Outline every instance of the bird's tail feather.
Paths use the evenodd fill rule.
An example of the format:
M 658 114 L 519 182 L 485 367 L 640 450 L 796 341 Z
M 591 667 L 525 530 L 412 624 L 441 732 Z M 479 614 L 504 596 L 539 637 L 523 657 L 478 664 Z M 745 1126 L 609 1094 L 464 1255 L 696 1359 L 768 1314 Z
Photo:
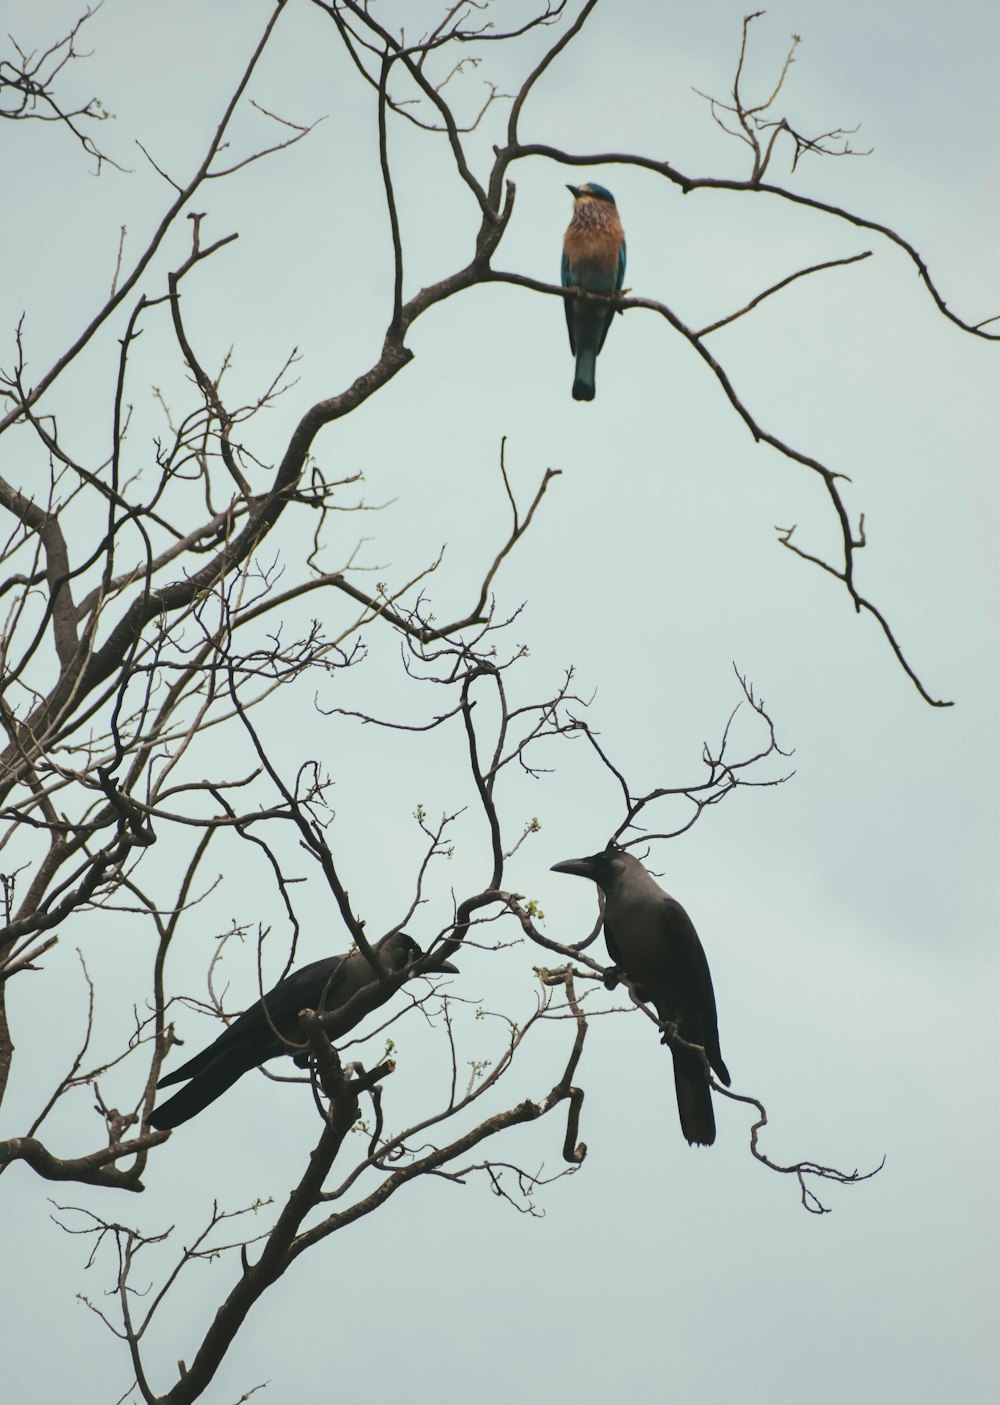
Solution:
M 232 1059 L 220 1062 L 194 1077 L 186 1086 L 165 1102 L 155 1108 L 148 1118 L 148 1125 L 157 1130 L 171 1129 L 185 1122 L 199 1113 L 231 1087 L 253 1065 Z
M 716 1127 L 711 1093 L 704 1070 L 697 1055 L 681 1049 L 673 1049 L 674 1076 L 678 1113 L 682 1131 L 688 1143 L 709 1146 L 714 1143 L 716 1136 Z
M 580 347 L 577 353 L 575 375 L 572 393 L 574 399 L 580 401 L 589 401 L 595 398 L 596 388 L 595 383 L 596 361 L 596 350 L 592 347 Z
M 213 1061 L 205 1056 L 212 1052 L 210 1045 L 206 1050 L 162 1077 L 157 1084 L 157 1088 L 165 1087 L 179 1082 L 183 1082 L 195 1076 L 204 1068 L 205 1068 Z

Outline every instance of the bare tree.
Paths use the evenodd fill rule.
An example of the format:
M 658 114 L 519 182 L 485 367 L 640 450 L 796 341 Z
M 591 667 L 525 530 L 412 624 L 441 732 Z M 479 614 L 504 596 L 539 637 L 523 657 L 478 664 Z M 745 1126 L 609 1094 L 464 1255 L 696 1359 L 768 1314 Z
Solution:
M 786 146 L 792 157 L 854 155 L 846 129 L 806 136 L 779 110 L 790 53 L 769 95 L 754 103 L 743 92 L 749 16 L 730 98 L 709 100 L 712 117 L 747 146 L 752 168 L 744 181 L 691 175 L 641 152 L 572 152 L 522 138 L 526 103 L 594 12 L 596 1 L 525 6 L 517 19 L 486 4 L 449 4 L 421 38 L 364 0 L 313 1 L 373 99 L 382 185 L 393 250 L 392 305 L 380 352 L 346 387 L 283 421 L 296 354 L 278 356 L 272 379 L 248 398 L 229 394 L 229 359 L 209 367 L 194 329 L 200 288 L 236 235 L 209 236 L 198 202 L 205 188 L 304 141 L 313 128 L 256 106 L 278 135 L 264 146 L 241 147 L 250 89 L 287 4 L 279 0 L 194 166 L 175 173 L 144 153 L 168 189 L 160 222 L 137 255 L 121 244 L 111 293 L 44 372 L 29 377 L 23 325 L 2 384 L 11 471 L 0 483 L 6 517 L 2 678 L 3 929 L 0 933 L 0 1100 L 15 1063 L 6 1011 L 25 981 L 44 979 L 54 949 L 91 914 L 126 914 L 150 935 L 149 986 L 127 992 L 134 1025 L 126 1046 L 109 1055 L 95 1035 L 93 987 L 82 1045 L 22 1133 L 0 1143 L 0 1170 L 21 1160 L 43 1179 L 140 1192 L 169 1133 L 146 1129 L 179 1000 L 231 1017 L 210 961 L 208 1003 L 177 993 L 166 966 L 176 936 L 217 883 L 231 883 L 237 911 L 241 866 L 267 873 L 286 931 L 280 970 L 292 968 L 305 915 L 296 892 L 304 860 L 339 930 L 377 965 L 334 809 L 335 750 L 402 733 L 416 750 L 433 740 L 467 789 L 476 823 L 417 809 L 423 854 L 397 884 L 409 894 L 388 931 L 420 920 L 436 957 L 523 938 L 538 949 L 537 1006 L 527 1017 L 494 1010 L 495 1056 L 463 1078 L 461 983 L 444 994 L 383 975 L 343 1017 L 302 1014 L 302 1056 L 315 1097 L 318 1140 L 266 1229 L 245 1233 L 248 1212 L 213 1208 L 202 1233 L 165 1267 L 164 1231 L 124 1226 L 99 1199 L 58 1211 L 65 1228 L 92 1238 L 96 1262 L 113 1261 L 114 1306 L 92 1304 L 128 1350 L 138 1399 L 178 1404 L 203 1394 L 255 1302 L 306 1252 L 422 1177 L 483 1178 L 496 1193 L 529 1212 L 546 1176 L 498 1158 L 507 1130 L 541 1119 L 568 1172 L 583 1163 L 581 1057 L 590 1017 L 613 1012 L 590 943 L 544 929 L 534 903 L 507 887 L 507 861 L 539 827 L 507 798 L 513 778 L 595 761 L 622 799 L 604 838 L 652 852 L 742 787 L 778 785 L 789 774 L 771 716 L 747 679 L 738 676 L 737 709 L 704 750 L 698 779 L 626 781 L 567 669 L 542 697 L 520 682 L 525 649 L 495 597 L 557 474 L 546 469 L 526 503 L 515 492 L 502 453 L 498 471 L 509 517 L 489 516 L 479 534 L 482 561 L 460 604 L 439 620 L 430 593 L 440 558 L 432 546 L 416 576 L 373 584 L 337 535 L 344 513 L 370 513 L 357 474 L 333 475 L 320 462 L 321 430 L 369 404 L 411 360 L 410 331 L 445 302 L 490 283 L 557 300 L 566 290 L 497 265 L 514 209 L 519 162 L 639 167 L 687 192 L 718 189 L 801 203 L 902 249 L 940 312 L 970 336 L 994 340 L 997 333 L 950 310 L 916 249 L 895 230 L 766 180 Z M 868 258 L 863 251 L 796 269 L 711 326 L 689 328 L 667 304 L 626 292 L 618 309 L 651 312 L 685 340 L 752 437 L 823 483 L 841 546 L 833 561 L 804 548 L 792 527 L 779 531 L 781 544 L 841 582 L 854 609 L 877 620 L 897 661 L 928 704 L 946 706 L 920 679 L 883 612 L 856 587 L 854 561 L 865 542 L 864 519 L 844 502 L 845 474 L 761 423 L 710 346 L 711 336 L 796 280 Z M 397 212 L 392 135 L 404 126 L 437 136 L 480 214 L 466 261 L 416 292 L 407 289 L 404 236 Z M 110 161 L 86 133 L 102 105 L 62 103 L 59 86 L 86 17 L 39 58 L 18 45 L 0 66 L 4 116 L 55 120 L 101 165 Z M 235 1259 L 235 1281 L 171 1385 L 151 1379 L 145 1349 L 159 1310 L 196 1260 Z M 423 1021 L 445 1055 L 436 1105 L 404 1127 L 384 1117 L 379 1090 L 396 1068 L 386 1031 Z M 78 1088 L 92 1089 L 103 1141 L 57 1155 L 42 1131 Z M 274 699 L 294 689 L 326 719 L 332 741 L 323 759 L 289 750 Z M 341 706 L 340 681 L 376 654 L 399 657 L 397 686 L 382 705 Z M 779 1166 L 759 1149 L 763 1102 L 713 1087 L 758 1109 L 749 1147 L 759 1162 L 797 1179 L 805 1208 L 821 1212 L 814 1182 L 864 1179 L 806 1160 Z M 65 430 L 58 396 L 70 373 L 85 380 L 111 434 L 95 453 L 94 436 Z M 562 1043 L 547 1044 L 531 1093 L 505 1102 L 506 1074 L 559 1021 Z M 155 386 L 162 424 L 139 448 L 132 442 L 138 381 Z M 246 911 L 223 936 L 251 936 L 260 990 L 276 943 Z M 448 894 L 444 864 L 459 841 L 482 876 L 479 884 Z M 482 77 L 499 45 L 522 69 L 514 94 Z M 396 997 L 363 1036 L 373 1054 L 355 1060 L 344 1030 Z M 133 1099 L 123 1111 L 106 1101 L 101 1087 L 126 1068 Z M 259 425 L 283 419 L 281 452 L 271 466 Z M 94 348 L 110 328 L 119 346 L 112 374 Z M 140 1302 L 134 1288 L 154 1257 L 157 1288 Z M 486 165 L 470 153 L 485 130 L 497 139 Z M 143 338 L 163 360 L 151 383 Z

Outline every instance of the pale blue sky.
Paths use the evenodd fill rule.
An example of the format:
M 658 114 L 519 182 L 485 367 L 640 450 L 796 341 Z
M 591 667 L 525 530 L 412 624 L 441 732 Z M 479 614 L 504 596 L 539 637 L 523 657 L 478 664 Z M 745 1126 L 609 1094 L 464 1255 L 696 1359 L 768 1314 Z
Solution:
M 614 190 L 629 241 L 628 287 L 702 326 L 803 265 L 873 249 L 872 259 L 800 281 L 711 342 L 762 425 L 852 477 L 847 506 L 867 518 L 859 585 L 887 613 L 927 688 L 957 705 L 930 710 L 836 584 L 778 547 L 773 527 L 796 522 L 803 547 L 835 549 L 834 523 L 820 482 L 752 441 L 691 349 L 649 312 L 617 319 L 599 363 L 595 404 L 576 405 L 562 310 L 554 299 L 496 285 L 450 301 L 413 328 L 414 362 L 363 410 L 323 432 L 314 450 L 332 477 L 360 471 L 378 517 L 345 516 L 329 568 L 359 551 L 374 580 L 403 581 L 448 545 L 430 592 L 439 618 L 463 612 L 508 525 L 497 465 L 502 435 L 514 488 L 526 502 L 546 466 L 564 470 L 496 585 L 499 614 L 525 606 L 510 636 L 531 650 L 510 681 L 518 701 L 542 697 L 572 664 L 604 744 L 640 789 L 699 780 L 701 754 L 737 700 L 733 661 L 766 699 L 798 773 L 787 786 L 735 796 L 650 860 L 699 928 L 715 975 L 723 1050 L 737 1089 L 761 1096 L 770 1110 L 769 1154 L 886 1169 L 867 1186 L 826 1193 L 832 1216 L 804 1215 L 792 1186 L 749 1159 L 743 1110 L 723 1103 L 713 1150 L 687 1149 L 676 1128 L 666 1059 L 641 1019 L 594 1020 L 582 1069 L 588 1157 L 581 1171 L 542 1194 L 543 1221 L 519 1217 L 482 1186 L 424 1182 L 306 1257 L 256 1310 L 204 1401 L 224 1405 L 263 1379 L 270 1399 L 564 1403 L 752 1400 L 986 1405 L 996 1388 L 998 1299 L 997 448 L 997 350 L 942 319 L 902 251 L 844 223 L 758 195 L 680 191 L 645 172 L 610 167 L 584 171 Z M 250 96 L 297 122 L 330 117 L 296 149 L 198 193 L 207 239 L 240 229 L 240 239 L 188 283 L 189 325 L 211 364 L 234 346 L 230 388 L 255 396 L 294 345 L 299 381 L 256 427 L 254 451 L 269 460 L 310 402 L 339 391 L 376 358 L 388 309 L 388 236 L 374 156 L 374 109 L 318 14 L 292 0 Z M 756 25 L 749 73 L 767 83 L 794 30 L 803 37 L 787 86 L 787 112 L 808 127 L 854 126 L 868 159 L 776 164 L 774 180 L 893 226 L 920 250 L 949 304 L 973 321 L 998 312 L 995 7 L 803 2 L 775 4 Z M 5 130 L 8 201 L 0 328 L 24 310 L 32 372 L 44 369 L 107 295 L 122 223 L 137 249 L 167 201 L 132 138 L 178 175 L 195 160 L 268 13 L 266 3 L 105 3 L 86 40 L 94 56 L 66 77 L 116 114 L 97 137 L 133 173 L 94 175 L 64 135 L 39 126 Z M 521 136 L 578 151 L 624 149 L 667 158 L 690 175 L 743 175 L 741 149 L 722 138 L 693 89 L 727 91 L 745 7 L 732 0 L 691 8 L 607 0 L 526 107 Z M 336 780 L 334 842 L 371 931 L 405 909 L 420 844 L 410 815 L 418 802 L 433 816 L 471 802 L 453 733 L 412 744 L 317 717 L 311 677 L 265 710 L 270 745 L 288 772 L 319 753 Z M 83 1268 L 85 1248 L 50 1225 L 49 1187 L 18 1167 L 4 1176 L 4 1262 L 32 1266 L 0 1287 L 4 1372 L 40 1400 L 114 1401 L 129 1381 L 124 1352 L 72 1295 L 110 1286 Z M 53 1197 L 192 1238 L 211 1206 L 284 1195 L 312 1145 L 309 1097 L 255 1078 L 152 1155 L 143 1196 L 103 1198 L 56 1186 Z M 48 966 L 63 984 L 28 977 L 14 1027 L 22 1061 L 0 1127 L 11 1136 L 72 1055 L 83 1017 L 74 948 L 115 977 L 98 1012 L 120 1035 L 150 956 L 145 933 L 86 914 L 68 927 Z M 598 848 L 619 821 L 618 795 L 580 745 L 549 748 L 550 776 L 511 783 L 507 814 L 543 825 L 512 862 L 508 883 L 541 903 L 549 935 L 576 941 L 593 919 L 593 890 L 547 871 L 554 861 Z M 437 141 L 405 131 L 392 136 L 411 291 L 465 261 L 476 212 Z M 534 160 L 516 166 L 517 210 L 495 265 L 555 280 L 574 170 Z M 195 990 L 214 934 L 234 921 L 281 923 L 272 889 L 234 844 L 219 889 L 185 928 L 170 979 Z M 98 452 L 108 433 L 117 323 L 53 395 L 64 431 Z M 318 688 L 323 703 L 430 714 L 440 699 L 400 688 L 394 641 L 369 632 L 370 664 Z M 233 1278 L 226 1263 L 195 1270 L 150 1350 L 163 1388 Z M 532 950 L 465 954 L 455 991 L 522 1015 L 533 1009 Z M 483 882 L 482 824 L 471 810 L 412 930 L 424 940 L 447 922 L 451 895 Z M 132 468 L 140 469 L 158 420 L 150 383 L 181 400 L 184 382 L 152 331 L 136 355 Z M 386 1100 L 408 1109 L 436 1091 L 433 1045 L 407 1031 Z M 0 27 L 37 46 L 56 34 L 76 7 L 7 2 Z M 495 1156 L 557 1171 L 562 1129 L 540 1123 L 495 1146 Z M 560 1025 L 509 1079 L 508 1101 L 547 1091 L 566 1032 Z M 303 960 L 347 945 L 313 876 Z M 63 1155 L 89 1147 L 100 1128 L 85 1093 L 50 1135 Z M 151 296 L 187 249 L 183 220 L 148 277 Z M 253 954 L 232 950 L 225 970 L 236 994 L 252 997 Z M 467 1057 L 490 1057 L 489 1031 L 469 1021 Z M 1 471 L 24 483 L 37 468 L 12 456 L 6 438 Z M 267 552 L 301 553 L 301 538 L 283 529 Z M 139 1094 L 140 1070 L 114 1087 L 122 1107 Z M 212 1030 L 186 1015 L 189 1049 Z M 471 144 L 480 172 L 496 130 Z M 247 144 L 269 129 L 257 118 L 237 130 Z

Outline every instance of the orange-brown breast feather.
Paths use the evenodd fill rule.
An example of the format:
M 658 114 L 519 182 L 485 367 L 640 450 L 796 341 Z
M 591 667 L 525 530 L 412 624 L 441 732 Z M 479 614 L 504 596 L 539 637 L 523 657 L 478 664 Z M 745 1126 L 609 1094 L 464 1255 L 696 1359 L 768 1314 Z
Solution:
M 586 204 L 582 210 L 578 210 L 567 230 L 564 241 L 564 250 L 572 267 L 580 272 L 588 266 L 604 271 L 616 266 L 624 236 L 620 220 L 615 207 L 606 205 L 600 209 L 588 209 Z

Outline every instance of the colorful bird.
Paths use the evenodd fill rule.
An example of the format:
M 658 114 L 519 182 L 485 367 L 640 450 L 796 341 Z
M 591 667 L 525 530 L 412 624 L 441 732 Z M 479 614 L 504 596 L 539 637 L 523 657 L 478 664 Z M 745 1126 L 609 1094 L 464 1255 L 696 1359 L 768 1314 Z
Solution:
M 614 197 L 606 188 L 593 182 L 577 187 L 567 186 L 574 198 L 573 216 L 564 238 L 561 277 L 562 286 L 594 293 L 610 294 L 622 290 L 626 263 L 626 244 Z M 568 298 L 564 300 L 571 349 L 576 354 L 576 370 L 572 393 L 574 399 L 589 401 L 595 397 L 595 362 L 604 342 L 615 308 L 593 301 Z

